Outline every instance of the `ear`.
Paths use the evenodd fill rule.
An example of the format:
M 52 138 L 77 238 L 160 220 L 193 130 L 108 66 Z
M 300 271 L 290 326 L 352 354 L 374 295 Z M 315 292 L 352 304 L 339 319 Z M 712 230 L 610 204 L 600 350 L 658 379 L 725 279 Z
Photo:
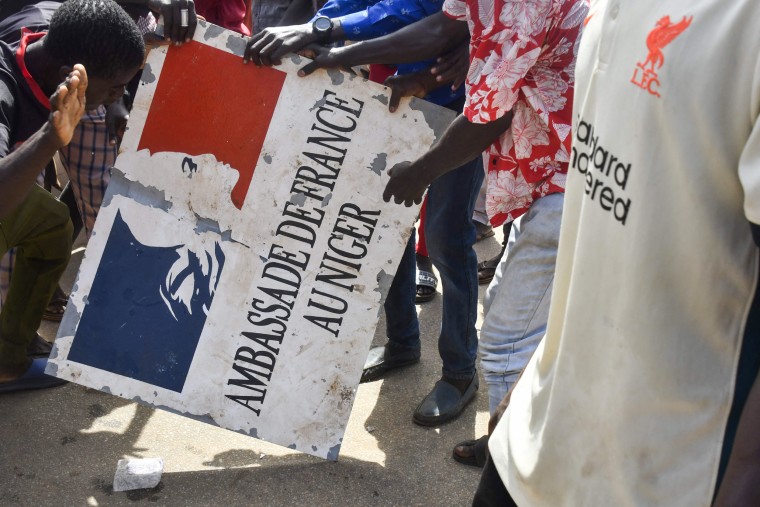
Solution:
M 73 67 L 68 65 L 64 65 L 59 68 L 59 82 L 63 82 L 68 76 L 69 74 L 73 69 Z

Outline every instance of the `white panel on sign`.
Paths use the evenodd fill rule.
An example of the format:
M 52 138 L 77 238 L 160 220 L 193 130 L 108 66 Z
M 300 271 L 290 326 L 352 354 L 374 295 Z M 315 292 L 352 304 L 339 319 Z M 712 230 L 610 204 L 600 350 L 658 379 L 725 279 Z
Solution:
M 382 202 L 388 169 L 398 162 L 413 160 L 430 148 L 454 114 L 420 100 L 404 101 L 396 113 L 388 113 L 389 90 L 347 73 L 319 71 L 305 79 L 295 73 L 307 60 L 294 56 L 275 69 L 242 64 L 243 37 L 202 22 L 191 44 L 154 50 L 147 61 L 120 155 L 55 344 L 48 372 L 75 382 L 328 459 L 337 458 L 365 358 L 373 337 L 385 289 L 396 268 L 419 210 Z

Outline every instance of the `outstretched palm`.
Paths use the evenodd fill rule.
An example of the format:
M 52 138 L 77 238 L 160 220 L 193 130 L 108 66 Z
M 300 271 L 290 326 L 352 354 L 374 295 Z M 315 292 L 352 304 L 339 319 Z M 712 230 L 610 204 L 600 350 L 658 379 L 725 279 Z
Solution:
M 85 94 L 88 82 L 86 71 L 83 65 L 77 64 L 64 82 L 60 84 L 50 99 L 51 109 L 50 122 L 54 129 L 60 146 L 66 146 L 70 142 L 76 127 L 85 110 Z

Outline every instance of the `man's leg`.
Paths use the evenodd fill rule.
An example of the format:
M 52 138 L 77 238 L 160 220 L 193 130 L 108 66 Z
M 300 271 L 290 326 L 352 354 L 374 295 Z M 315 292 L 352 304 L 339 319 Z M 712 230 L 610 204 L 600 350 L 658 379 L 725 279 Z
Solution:
M 414 420 L 417 424 L 430 425 L 439 424 L 458 416 L 473 398 L 478 387 L 476 374 L 477 334 L 476 328 L 478 299 L 477 266 L 477 257 L 473 247 L 476 236 L 475 227 L 471 219 L 473 207 L 484 177 L 482 158 L 478 158 L 441 177 L 432 183 L 428 191 L 427 219 L 426 230 L 429 254 L 440 275 L 443 295 L 442 319 L 438 345 L 440 355 L 442 359 L 442 381 L 438 383 L 415 411 Z
M 486 461 L 481 477 L 480 481 L 473 500 L 472 507 L 517 507 L 504 485 L 493 462 L 489 457 Z
M 443 295 L 442 319 L 438 345 L 443 364 L 442 371 L 444 376 L 454 379 L 469 379 L 474 375 L 478 341 L 476 326 L 478 305 L 477 256 L 473 248 L 476 231 L 471 219 L 474 202 L 484 177 L 482 158 L 478 157 L 472 161 L 434 181 L 428 190 L 428 209 L 426 230 L 429 254 L 441 278 Z
M 8 288 L 9 290 L 11 276 L 13 269 L 13 265 L 15 254 L 15 250 L 11 249 L 3 254 L 0 254 L 0 310 L 7 299 Z
M 23 203 L 0 222 L 0 251 L 5 251 L 12 247 L 16 247 L 15 267 L 7 298 L 0 313 L 0 370 L 22 372 L 27 364 L 27 348 L 35 337 L 44 311 L 61 275 L 67 266 L 70 257 L 72 228 L 67 207 L 43 189 L 35 185 Z
M 416 280 L 415 237 L 414 230 L 405 249 L 384 304 L 386 319 L 386 333 L 388 340 L 385 346 L 372 348 L 364 365 L 361 382 L 366 382 L 378 379 L 390 370 L 419 362 L 420 355 L 419 323 L 415 306 Z
M 15 250 L 11 248 L 7 250 L 2 250 L 2 256 L 0 259 L 0 310 L 2 305 L 7 298 L 7 294 L 9 289 L 15 260 Z M 36 180 L 37 184 L 44 187 L 45 179 L 44 181 L 45 169 L 38 176 Z
M 517 379 L 544 335 L 546 328 L 555 268 L 563 201 L 563 194 L 552 194 L 535 201 L 529 210 L 514 222 L 507 247 L 492 282 L 488 288 L 484 302 L 485 321 L 481 329 L 480 349 L 483 374 L 489 389 L 489 406 L 492 413 Z

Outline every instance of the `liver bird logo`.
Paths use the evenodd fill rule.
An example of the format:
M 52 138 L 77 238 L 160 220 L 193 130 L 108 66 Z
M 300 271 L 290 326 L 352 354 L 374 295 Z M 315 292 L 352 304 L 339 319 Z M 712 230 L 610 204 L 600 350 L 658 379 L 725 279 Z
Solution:
M 668 15 L 658 20 L 655 27 L 647 36 L 646 43 L 649 52 L 644 62 L 637 62 L 631 82 L 656 97 L 661 98 L 659 77 L 657 71 L 662 68 L 665 59 L 662 49 L 669 44 L 691 25 L 693 16 L 688 17 L 684 16 L 680 22 L 673 23 Z
M 646 40 L 646 43 L 649 53 L 645 61 L 642 66 L 650 65 L 650 70 L 653 72 L 662 67 L 664 60 L 662 49 L 670 43 L 682 33 L 691 24 L 693 17 L 685 17 L 678 23 L 672 23 L 669 16 L 665 16 L 656 23 L 656 27 L 651 31 Z

